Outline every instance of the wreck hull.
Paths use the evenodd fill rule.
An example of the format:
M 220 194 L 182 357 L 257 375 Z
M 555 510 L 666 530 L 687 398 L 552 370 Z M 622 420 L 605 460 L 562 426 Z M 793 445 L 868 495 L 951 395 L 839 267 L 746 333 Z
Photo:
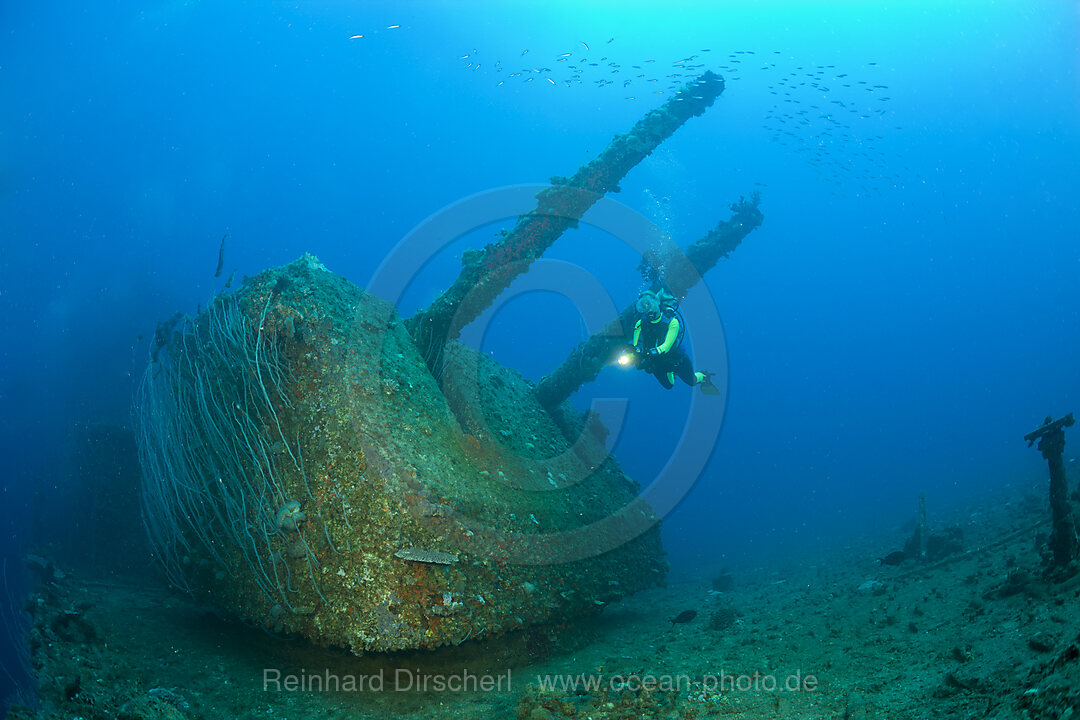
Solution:
M 639 488 L 606 452 L 597 424 L 587 424 L 566 406 L 548 412 L 537 400 L 531 382 L 456 342 L 446 347 L 441 378 L 436 379 L 392 306 L 328 271 L 308 255 L 296 263 L 249 278 L 237 293 L 216 299 L 205 312 L 161 332 L 140 400 L 140 451 L 145 479 L 144 511 L 156 551 L 173 583 L 266 628 L 361 652 L 436 647 L 596 612 L 623 595 L 661 582 L 666 571 L 655 515 L 637 496 Z

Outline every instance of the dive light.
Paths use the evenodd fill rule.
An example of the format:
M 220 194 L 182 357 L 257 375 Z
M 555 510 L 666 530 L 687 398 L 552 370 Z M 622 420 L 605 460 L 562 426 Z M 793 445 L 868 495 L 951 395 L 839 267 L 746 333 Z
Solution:
M 637 362 L 638 359 L 636 350 L 631 346 L 627 346 L 616 356 L 615 363 L 619 366 L 625 368 L 633 367 Z

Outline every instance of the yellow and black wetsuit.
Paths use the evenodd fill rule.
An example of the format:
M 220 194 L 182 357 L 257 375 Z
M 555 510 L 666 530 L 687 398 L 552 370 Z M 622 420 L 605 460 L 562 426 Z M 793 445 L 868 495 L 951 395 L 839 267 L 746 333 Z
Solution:
M 635 325 L 633 336 L 633 345 L 643 353 L 642 368 L 655 376 L 666 389 L 673 388 L 676 376 L 690 386 L 694 386 L 702 382 L 706 377 L 704 373 L 694 371 L 690 360 L 679 344 L 680 332 L 680 322 L 678 316 L 669 309 L 658 314 L 655 320 L 651 320 L 647 317 L 640 318 Z

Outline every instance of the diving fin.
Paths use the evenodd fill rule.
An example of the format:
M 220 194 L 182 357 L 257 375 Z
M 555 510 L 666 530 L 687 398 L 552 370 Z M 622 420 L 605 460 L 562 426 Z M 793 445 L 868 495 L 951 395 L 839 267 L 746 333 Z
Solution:
M 704 377 L 698 384 L 703 394 L 710 395 L 721 395 L 721 390 L 713 383 L 712 379 L 715 374 L 714 372 L 704 371 L 700 371 Z

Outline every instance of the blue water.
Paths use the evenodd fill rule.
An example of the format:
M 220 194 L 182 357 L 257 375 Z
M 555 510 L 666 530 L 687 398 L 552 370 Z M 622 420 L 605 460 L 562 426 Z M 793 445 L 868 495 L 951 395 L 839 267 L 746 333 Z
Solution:
M 1078 17 L 1074 2 L 898 3 L 867 9 L 852 3 L 764 2 L 751 4 L 537 3 L 110 3 L 89 8 L 45 0 L 0 5 L 0 316 L 5 320 L 0 365 L 6 553 L 26 548 L 33 482 L 55 485 L 70 472 L 65 455 L 74 421 L 129 424 L 132 392 L 157 321 L 205 302 L 223 286 L 214 276 L 219 238 L 227 233 L 225 273 L 252 274 L 311 252 L 335 271 L 364 286 L 396 243 L 424 219 L 475 193 L 571 174 L 668 95 L 654 94 L 701 62 L 727 79 L 727 90 L 705 115 L 691 120 L 624 180 L 616 198 L 687 245 L 728 215 L 728 204 L 759 189 L 765 223 L 706 278 L 721 316 L 727 357 L 696 358 L 699 366 L 725 364 L 730 372 L 725 422 L 711 461 L 686 500 L 666 520 L 663 537 L 677 571 L 724 562 L 769 564 L 794 546 L 836 543 L 905 521 L 923 491 L 933 509 L 982 502 L 1044 472 L 1043 460 L 1020 439 L 1046 417 L 1080 409 L 1080 244 L 1080 98 Z M 691 394 L 682 384 L 667 392 L 645 375 L 609 370 L 574 399 L 584 409 L 594 397 L 628 398 L 630 414 L 615 449 L 625 468 L 646 485 L 663 466 L 682 431 Z M 538 380 L 584 335 L 574 305 L 550 291 L 515 298 L 493 318 L 481 344 L 501 361 Z M 547 255 L 587 270 L 623 307 L 639 288 L 635 254 L 616 238 L 586 227 L 566 234 Z M 460 249 L 490 241 L 496 222 L 432 258 L 399 303 L 403 315 L 425 305 L 456 276 Z

